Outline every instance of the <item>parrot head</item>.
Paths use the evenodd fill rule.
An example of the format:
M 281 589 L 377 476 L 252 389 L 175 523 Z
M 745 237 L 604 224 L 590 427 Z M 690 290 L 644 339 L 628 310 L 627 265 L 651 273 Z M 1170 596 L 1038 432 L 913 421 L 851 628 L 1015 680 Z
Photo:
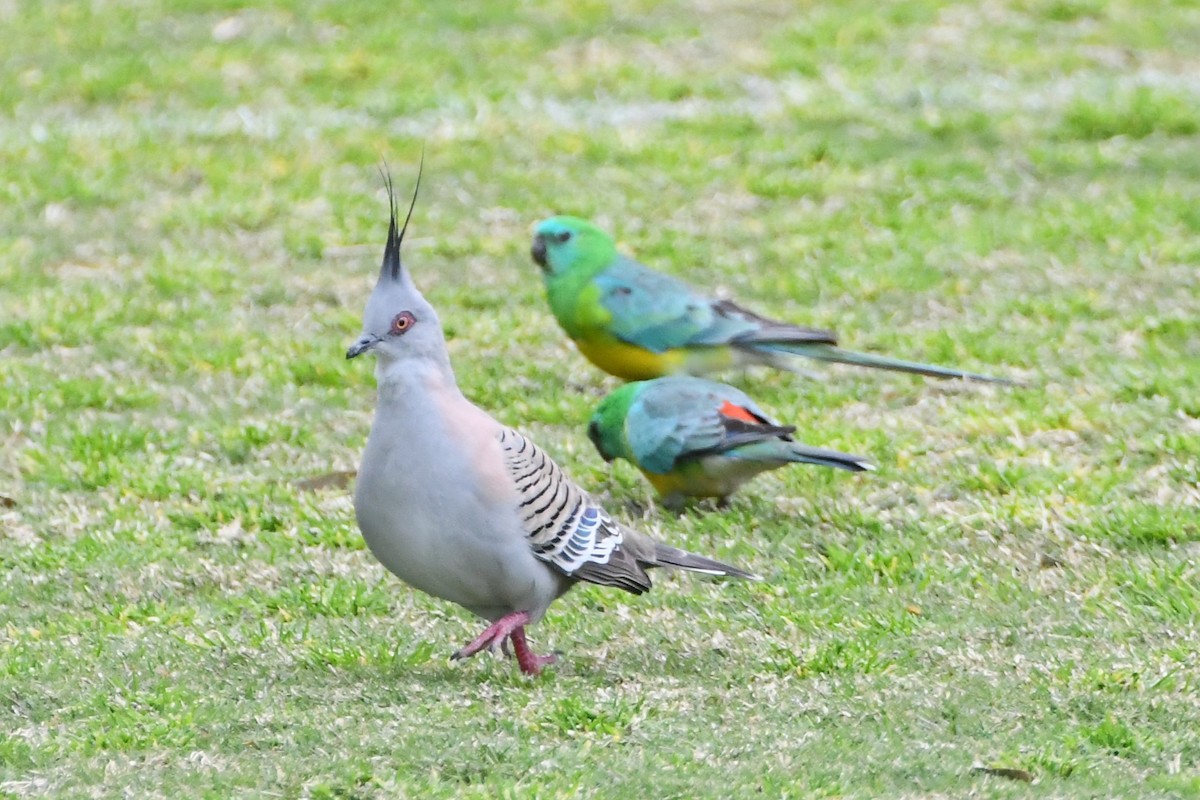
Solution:
M 567 216 L 555 216 L 543 220 L 536 225 L 531 250 L 532 259 L 542 270 L 547 281 L 567 273 L 583 271 L 588 272 L 598 271 L 609 264 L 616 256 L 615 244 L 610 236 L 598 227 L 584 219 Z
M 391 177 L 385 171 L 384 176 L 390 204 L 390 221 L 387 242 L 377 283 L 366 305 L 362 335 L 347 349 L 346 358 L 352 359 L 369 352 L 375 352 L 382 360 L 393 361 L 409 358 L 445 354 L 444 338 L 436 312 L 415 286 L 401 262 L 400 247 L 415 205 L 420 182 L 419 172 L 410 208 L 403 227 L 397 225 L 397 207 Z
M 606 396 L 597 406 L 588 424 L 587 431 L 589 438 L 603 459 L 608 463 L 620 457 L 631 461 L 635 460 L 625 433 L 625 422 L 631 406 L 644 386 L 646 382 L 634 382 L 623 385 Z

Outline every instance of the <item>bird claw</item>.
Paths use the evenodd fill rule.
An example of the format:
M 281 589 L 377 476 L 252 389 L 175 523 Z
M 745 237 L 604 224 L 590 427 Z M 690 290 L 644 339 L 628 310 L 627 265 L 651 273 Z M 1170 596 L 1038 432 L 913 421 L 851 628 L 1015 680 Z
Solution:
M 542 668 L 557 661 L 556 652 L 546 656 L 539 656 L 532 652 L 527 643 L 524 627 L 530 620 L 528 612 L 521 611 L 506 615 L 490 625 L 473 641 L 450 656 L 451 661 L 458 661 L 474 655 L 485 648 L 494 651 L 498 647 L 505 656 L 514 655 L 519 667 L 524 674 L 533 675 L 539 674 Z
M 543 667 L 557 662 L 557 652 L 544 656 L 540 656 L 534 653 L 528 645 L 523 627 L 518 627 L 511 633 L 511 639 L 513 650 L 521 672 L 527 675 L 534 676 L 539 675 Z
M 455 661 L 464 659 L 472 656 L 486 648 L 495 648 L 498 644 L 502 646 L 504 642 L 515 630 L 520 628 L 529 621 L 529 613 L 521 611 L 506 615 L 490 625 L 475 639 L 467 645 L 451 655 L 451 660 Z
M 558 659 L 557 654 L 552 653 L 544 656 L 529 653 L 527 658 L 523 659 L 518 656 L 518 665 L 523 673 L 531 676 L 535 676 L 539 675 L 543 667 L 556 663 Z

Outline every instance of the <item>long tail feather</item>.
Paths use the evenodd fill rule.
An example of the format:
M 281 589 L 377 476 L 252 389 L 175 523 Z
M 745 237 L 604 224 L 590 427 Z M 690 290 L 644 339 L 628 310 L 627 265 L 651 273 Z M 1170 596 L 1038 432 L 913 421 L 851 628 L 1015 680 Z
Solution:
M 827 449 L 811 447 L 797 443 L 790 443 L 789 452 L 789 460 L 796 462 L 816 465 L 856 472 L 875 470 L 875 465 L 868 459 L 864 457 Z
M 751 462 L 761 462 L 775 466 L 788 462 L 809 464 L 857 472 L 875 470 L 875 465 L 867 458 L 834 450 L 812 447 L 796 442 L 779 439 L 772 439 L 729 449 L 722 452 L 724 456 Z
M 714 575 L 736 577 L 760 581 L 760 577 L 752 573 L 727 564 L 660 543 L 656 543 L 655 554 L 656 566 L 669 566 L 691 571 Z
M 798 344 L 792 345 L 774 343 L 768 346 L 759 345 L 757 349 L 771 353 L 784 353 L 812 358 L 818 360 L 922 375 L 930 377 L 953 379 L 962 379 L 1006 385 L 1019 385 L 1019 382 L 1010 379 L 971 372 L 954 368 L 897 359 L 868 353 L 846 350 L 835 346 L 820 344 L 810 345 Z

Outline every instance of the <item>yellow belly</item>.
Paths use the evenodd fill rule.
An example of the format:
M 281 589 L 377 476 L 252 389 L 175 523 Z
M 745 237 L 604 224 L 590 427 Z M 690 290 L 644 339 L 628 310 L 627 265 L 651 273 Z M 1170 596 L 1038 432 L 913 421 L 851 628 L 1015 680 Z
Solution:
M 697 497 L 721 497 L 725 495 L 721 488 L 706 480 L 703 475 L 684 476 L 678 472 L 659 474 L 643 471 L 643 474 L 656 490 L 661 497 L 668 497 L 674 495 Z
M 734 493 L 743 484 L 761 472 L 780 466 L 780 463 L 744 460 L 719 456 L 710 456 L 684 462 L 671 472 L 659 474 L 641 470 L 643 474 L 661 496 L 665 498 L 675 495 L 681 496 L 725 498 Z
M 596 366 L 608 373 L 625 380 L 645 380 L 672 374 L 703 374 L 732 366 L 734 361 L 732 350 L 729 346 L 713 347 L 680 348 L 658 353 L 616 339 L 606 338 L 602 340 L 576 340 L 576 344 L 581 353 Z

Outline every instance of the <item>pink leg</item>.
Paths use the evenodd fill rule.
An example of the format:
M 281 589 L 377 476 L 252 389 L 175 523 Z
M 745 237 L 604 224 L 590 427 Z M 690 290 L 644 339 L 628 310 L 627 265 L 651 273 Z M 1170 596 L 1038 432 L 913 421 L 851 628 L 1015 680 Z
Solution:
M 539 674 L 543 666 L 554 663 L 557 659 L 556 655 L 539 656 L 532 652 L 526 640 L 524 625 L 519 625 L 512 630 L 510 635 L 514 652 L 520 668 L 523 673 L 535 676 Z
M 524 611 L 517 611 L 504 616 L 489 626 L 474 640 L 451 656 L 452 660 L 464 659 L 474 655 L 481 650 L 501 642 L 517 629 L 529 622 L 530 618 L 528 613 Z

